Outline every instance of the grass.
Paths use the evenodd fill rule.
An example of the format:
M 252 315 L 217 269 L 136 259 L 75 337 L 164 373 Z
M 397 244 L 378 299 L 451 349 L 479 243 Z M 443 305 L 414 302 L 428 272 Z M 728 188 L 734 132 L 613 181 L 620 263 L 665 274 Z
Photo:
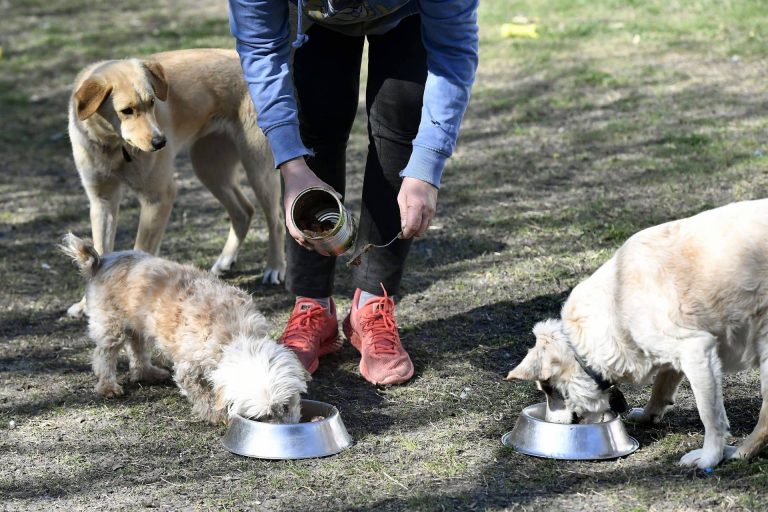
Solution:
M 764 71 L 767 11 L 759 0 L 483 0 L 480 7 L 481 64 L 458 148 L 445 173 L 434 229 L 414 244 L 397 313 L 403 339 L 416 365 L 416 377 L 408 386 L 378 389 L 366 384 L 357 372 L 357 353 L 349 346 L 323 360 L 307 395 L 339 405 L 356 445 L 350 450 L 322 460 L 283 462 L 242 459 L 223 452 L 218 441 L 224 430 L 192 421 L 188 405 L 173 386 L 127 386 L 127 397 L 108 401 L 95 397 L 84 323 L 60 318 L 83 291 L 77 274 L 53 246 L 65 231 L 89 232 L 87 203 L 73 165 L 66 130 L 66 105 L 75 73 L 89 62 L 186 47 L 231 45 L 224 1 L 93 2 L 85 0 L 32 0 L 4 4 L 0 27 L 0 251 L 0 435 L 2 508 L 11 510 L 78 509 L 308 510 L 319 507 L 329 510 L 764 510 L 768 468 L 765 458 L 722 465 L 710 475 L 675 466 L 681 454 L 702 444 L 703 434 L 690 390 L 683 385 L 676 408 L 663 425 L 649 429 L 629 427 L 642 449 L 625 459 L 598 463 L 531 459 L 500 446 L 521 408 L 542 398 L 531 386 L 509 384 L 500 380 L 532 343 L 530 331 L 535 321 L 556 315 L 570 288 L 594 271 L 627 237 L 639 229 L 737 200 L 765 197 L 768 189 Z M 224 211 L 194 179 L 186 157 L 178 162 L 180 192 L 162 248 L 166 257 L 209 267 L 227 235 Z M 285 291 L 259 283 L 265 263 L 266 233 L 258 219 L 231 282 L 248 290 L 279 332 L 293 300 Z M 752 430 L 760 406 L 758 373 L 751 371 L 726 379 L 726 405 L 736 441 Z M 366 144 L 363 106 L 349 142 L 350 208 L 357 209 Z M 540 39 L 503 39 L 499 27 L 517 13 L 538 20 Z M 117 247 L 130 247 L 136 229 L 137 203 L 128 193 L 121 208 Z M 345 266 L 338 266 L 336 298 L 341 312 L 348 308 L 351 291 Z M 642 405 L 648 389 L 626 390 L 631 405 Z

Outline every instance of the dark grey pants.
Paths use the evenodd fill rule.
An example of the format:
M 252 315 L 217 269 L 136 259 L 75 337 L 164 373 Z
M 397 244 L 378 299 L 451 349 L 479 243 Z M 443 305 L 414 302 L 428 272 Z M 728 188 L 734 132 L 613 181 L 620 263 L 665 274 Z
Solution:
M 369 36 L 368 75 L 366 98 L 369 143 L 363 184 L 361 217 L 359 223 L 358 248 L 367 243 L 381 244 L 388 242 L 401 230 L 397 197 L 402 180 L 398 175 L 408 162 L 421 117 L 422 100 L 427 71 L 426 54 L 421 39 L 420 16 L 409 16 L 386 34 Z M 345 193 L 346 151 L 347 143 L 358 105 L 359 81 L 364 36 L 346 36 L 315 23 L 308 31 L 309 41 L 295 51 L 293 72 L 298 104 L 301 133 L 304 144 L 315 152 L 307 161 L 309 166 L 320 178 L 341 193 Z M 293 294 L 315 298 L 333 295 L 335 258 L 322 256 L 301 247 L 288 236 L 288 262 L 286 286 Z M 397 295 L 411 240 L 398 240 L 387 248 L 371 251 L 353 271 L 353 286 L 380 296 L 382 282 L 389 294 Z

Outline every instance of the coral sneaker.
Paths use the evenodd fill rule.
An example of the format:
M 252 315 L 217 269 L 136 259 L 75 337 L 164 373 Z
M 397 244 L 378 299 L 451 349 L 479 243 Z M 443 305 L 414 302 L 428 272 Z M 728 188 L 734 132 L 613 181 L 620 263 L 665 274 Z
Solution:
M 296 302 L 285 329 L 278 341 L 293 351 L 309 373 L 314 373 L 319 365 L 319 358 L 340 349 L 343 344 L 343 339 L 339 336 L 336 309 L 333 299 L 330 299 L 330 316 L 327 309 L 319 302 L 310 298 L 302 298 Z
M 408 381 L 413 375 L 414 369 L 410 358 L 401 343 L 394 317 L 394 302 L 384 290 L 384 297 L 376 297 L 367 301 L 362 308 L 357 309 L 361 290 L 357 289 L 353 299 L 351 311 L 342 324 L 346 336 L 357 350 L 361 352 L 360 371 L 366 380 L 377 385 L 399 384 Z

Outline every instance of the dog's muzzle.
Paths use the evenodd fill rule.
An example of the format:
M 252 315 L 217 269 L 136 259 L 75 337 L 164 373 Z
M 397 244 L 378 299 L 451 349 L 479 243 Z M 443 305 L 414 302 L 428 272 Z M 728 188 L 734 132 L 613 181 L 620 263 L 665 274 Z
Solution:
M 165 136 L 161 135 L 156 135 L 158 136 L 154 136 L 151 140 L 151 144 L 153 149 L 153 151 L 157 151 L 165 147 L 167 142 L 167 140 Z

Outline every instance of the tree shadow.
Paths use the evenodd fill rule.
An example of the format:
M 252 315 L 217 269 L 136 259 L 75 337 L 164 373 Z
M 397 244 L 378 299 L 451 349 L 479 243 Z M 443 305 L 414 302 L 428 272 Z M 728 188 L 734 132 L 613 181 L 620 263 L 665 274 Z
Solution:
M 479 367 L 501 372 L 511 358 L 522 356 L 533 341 L 531 330 L 536 322 L 549 318 L 558 317 L 560 309 L 570 293 L 570 290 L 557 293 L 541 295 L 522 302 L 507 300 L 484 305 L 449 317 L 430 320 L 408 327 L 401 332 L 401 336 L 411 355 L 421 365 L 427 362 L 438 367 L 444 364 L 449 364 L 458 358 L 465 359 Z M 484 348 L 480 351 L 476 350 L 480 345 Z M 439 347 L 439 352 L 433 349 Z
M 420 492 L 392 498 L 384 498 L 363 507 L 350 507 L 343 510 L 484 510 L 497 508 L 535 510 L 545 506 L 540 500 L 546 500 L 547 508 L 568 507 L 568 502 L 583 492 L 630 492 L 644 507 L 653 504 L 656 492 L 665 495 L 688 495 L 692 490 L 692 482 L 701 481 L 706 488 L 708 480 L 715 478 L 719 486 L 740 485 L 747 479 L 758 477 L 764 473 L 764 463 L 768 454 L 764 452 L 751 461 L 725 461 L 710 473 L 692 468 L 680 467 L 677 462 L 685 452 L 699 446 L 682 447 L 659 456 L 650 457 L 642 453 L 669 435 L 696 431 L 703 440 L 703 431 L 696 409 L 685 408 L 670 412 L 675 419 L 654 427 L 644 427 L 627 424 L 628 433 L 640 441 L 640 451 L 618 459 L 595 461 L 570 461 L 539 458 L 527 456 L 501 445 L 501 434 L 506 431 L 493 424 L 483 437 L 498 442 L 490 461 L 484 465 L 474 479 L 474 487 L 458 489 L 428 482 Z M 745 407 L 759 409 L 752 399 L 740 398 L 726 402 L 726 407 L 740 411 Z M 699 507 L 708 509 L 708 496 L 703 496 Z M 551 501 L 559 496 L 567 497 L 558 506 Z M 736 429 L 753 427 L 739 421 Z M 697 508 L 697 498 L 692 497 L 691 507 Z

